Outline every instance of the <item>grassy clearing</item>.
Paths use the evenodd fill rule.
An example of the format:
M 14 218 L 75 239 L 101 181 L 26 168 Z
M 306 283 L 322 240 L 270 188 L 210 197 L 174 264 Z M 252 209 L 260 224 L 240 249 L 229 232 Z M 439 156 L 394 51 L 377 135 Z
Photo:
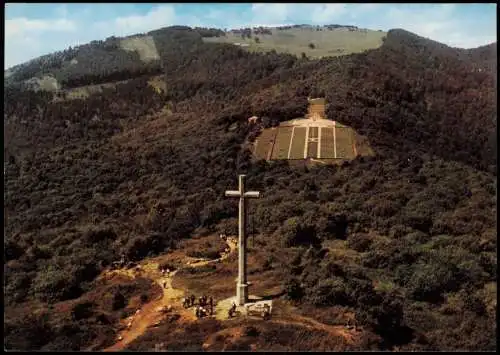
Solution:
M 364 30 L 350 31 L 344 28 L 330 30 L 323 28 L 320 32 L 313 28 L 295 28 L 291 29 L 283 30 L 272 29 L 272 35 L 264 34 L 254 35 L 250 38 L 246 37 L 242 38 L 240 34 L 226 33 L 226 36 L 205 38 L 203 40 L 208 43 L 236 43 L 243 44 L 243 48 L 253 52 L 267 52 L 274 49 L 279 53 L 287 53 L 299 56 L 304 53 L 311 58 L 318 58 L 332 56 L 338 56 L 361 52 L 381 46 L 386 33 L 378 31 Z M 258 37 L 258 43 L 256 42 L 255 37 Z M 312 43 L 314 48 L 308 46 Z
M 137 51 L 142 61 L 147 62 L 160 59 L 155 43 L 152 36 L 143 36 L 139 37 L 132 37 L 121 40 L 120 45 L 121 48 L 127 51 Z

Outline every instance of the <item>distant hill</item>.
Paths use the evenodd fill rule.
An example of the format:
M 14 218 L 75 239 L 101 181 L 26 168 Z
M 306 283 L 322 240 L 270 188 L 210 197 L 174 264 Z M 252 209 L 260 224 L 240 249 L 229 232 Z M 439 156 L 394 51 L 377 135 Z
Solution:
M 92 85 L 123 80 L 129 78 L 163 73 L 167 53 L 172 53 L 173 48 L 165 47 L 173 44 L 163 28 L 148 33 L 129 36 L 124 38 L 110 37 L 103 41 L 94 41 L 90 43 L 43 56 L 10 68 L 4 72 L 4 84 L 9 86 L 14 84 L 33 89 L 54 90 L 66 89 L 86 85 Z M 225 32 L 219 29 L 206 29 L 200 28 L 188 29 L 191 44 L 204 42 L 211 43 L 224 43 L 239 46 L 246 50 L 257 52 L 268 52 L 273 50 L 279 53 L 288 53 L 301 57 L 316 58 L 342 56 L 361 52 L 380 47 L 387 36 L 386 32 L 363 29 L 354 26 L 328 25 L 322 26 L 297 25 L 272 28 L 261 27 L 236 29 Z M 433 51 L 447 48 L 461 58 L 475 62 L 478 70 L 482 68 L 491 68 L 496 58 L 496 44 L 480 47 L 476 49 L 454 49 L 434 41 L 428 41 L 428 48 Z M 410 42 L 420 37 L 404 31 L 406 36 Z M 184 26 L 173 26 L 178 30 Z

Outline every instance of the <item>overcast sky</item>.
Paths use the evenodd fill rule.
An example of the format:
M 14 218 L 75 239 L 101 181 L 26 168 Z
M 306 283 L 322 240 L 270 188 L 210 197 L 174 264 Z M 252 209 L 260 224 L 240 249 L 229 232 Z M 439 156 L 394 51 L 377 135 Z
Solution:
M 297 3 L 289 4 L 220 4 L 117 4 L 5 4 L 5 68 L 27 61 L 36 57 L 69 47 L 113 36 L 122 36 L 145 32 L 167 26 L 176 25 L 227 28 L 262 25 L 273 26 L 289 24 L 310 24 L 315 25 L 330 24 L 353 25 L 363 28 L 386 31 L 392 28 L 402 28 L 420 35 L 455 47 L 470 48 L 488 44 L 496 41 L 496 4 L 301 4 Z

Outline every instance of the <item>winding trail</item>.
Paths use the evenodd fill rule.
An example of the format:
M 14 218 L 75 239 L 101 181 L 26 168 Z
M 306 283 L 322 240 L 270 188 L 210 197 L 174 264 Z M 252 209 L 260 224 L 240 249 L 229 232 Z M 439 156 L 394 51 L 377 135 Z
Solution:
M 270 323 L 288 325 L 296 325 L 311 330 L 320 330 L 324 331 L 333 337 L 339 337 L 344 339 L 347 344 L 353 344 L 355 341 L 357 330 L 349 330 L 342 326 L 337 326 L 329 325 L 319 322 L 312 318 L 295 314 L 290 314 L 287 318 L 279 319 L 273 319 L 266 321 Z M 225 328 L 218 332 L 211 334 L 205 341 L 202 346 L 205 351 L 215 351 L 211 349 L 217 342 L 217 338 L 224 337 L 225 341 L 224 349 L 221 351 L 226 351 L 226 347 L 244 336 L 243 327 L 240 325 L 234 328 Z M 256 351 L 256 344 L 250 344 L 252 351 Z
M 129 317 L 122 321 L 125 326 L 131 322 L 130 328 L 122 330 L 119 334 L 119 340 L 113 345 L 102 351 L 119 351 L 125 349 L 129 344 L 147 331 L 147 329 L 157 324 L 166 316 L 159 311 L 160 307 L 172 306 L 171 314 L 179 314 L 182 320 L 189 321 L 195 321 L 196 317 L 192 310 L 184 309 L 181 304 L 181 301 L 184 296 L 184 291 L 172 288 L 172 279 L 179 270 L 172 271 L 169 276 L 164 276 L 159 270 L 159 263 L 145 260 L 139 264 L 141 269 L 140 273 L 136 272 L 135 268 L 131 269 L 121 269 L 104 272 L 101 277 L 105 277 L 119 274 L 134 278 L 138 276 L 150 278 L 158 284 L 164 293 L 161 296 L 143 306 L 138 313 Z M 214 263 L 220 262 L 228 258 L 237 248 L 237 240 L 229 236 L 226 241 L 229 247 L 229 253 L 223 253 L 219 259 L 197 259 L 186 256 L 186 264 L 190 267 L 199 267 Z M 166 282 L 166 288 L 162 287 L 164 282 Z
M 104 272 L 100 277 L 112 277 L 117 274 L 124 275 L 133 278 L 140 276 L 151 279 L 159 285 L 163 292 L 160 296 L 146 304 L 135 314 L 121 321 L 125 329 L 119 332 L 118 342 L 102 351 L 120 351 L 125 349 L 129 344 L 142 335 L 150 328 L 155 326 L 166 317 L 164 313 L 160 312 L 160 308 L 168 306 L 172 308 L 169 314 L 176 314 L 180 316 L 179 320 L 191 322 L 197 320 L 192 308 L 188 309 L 183 308 L 181 301 L 185 294 L 184 290 L 172 288 L 172 282 L 173 278 L 180 268 L 165 276 L 159 270 L 159 262 L 152 260 L 145 260 L 139 263 L 141 269 L 138 273 L 135 269 L 121 269 Z M 355 339 L 356 330 L 349 330 L 343 326 L 333 326 L 319 322 L 312 318 L 296 314 L 291 314 L 282 319 L 273 319 L 269 322 L 283 324 L 293 324 L 305 327 L 309 329 L 321 329 L 336 337 L 343 337 L 348 343 L 352 343 Z M 229 253 L 223 253 L 219 259 L 205 259 L 185 257 L 186 267 L 194 268 L 220 262 L 228 258 L 237 248 L 237 239 L 229 236 L 226 241 L 229 247 Z M 224 319 L 232 298 L 218 302 L 215 306 L 216 311 L 214 316 L 218 319 Z M 204 344 L 204 348 L 209 348 L 219 332 L 210 336 Z M 228 328 L 222 332 L 235 332 Z M 165 281 L 166 288 L 162 287 Z M 130 328 L 126 327 L 131 322 Z
M 328 333 L 333 336 L 342 337 L 349 342 L 352 343 L 354 339 L 353 332 L 346 329 L 346 327 L 337 325 L 335 326 L 322 323 L 312 318 L 300 315 L 294 314 L 292 319 L 280 319 L 278 320 L 274 319 L 271 321 L 275 323 L 288 324 L 293 324 L 305 327 L 309 329 L 319 329 L 324 331 Z

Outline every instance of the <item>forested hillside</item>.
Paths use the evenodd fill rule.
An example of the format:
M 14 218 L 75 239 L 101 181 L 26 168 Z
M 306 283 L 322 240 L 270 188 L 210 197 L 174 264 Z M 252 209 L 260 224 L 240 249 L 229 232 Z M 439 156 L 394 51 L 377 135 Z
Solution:
M 326 308 L 339 307 L 352 311 L 369 332 L 377 337 L 371 348 L 413 350 L 496 350 L 496 63 L 496 52 L 490 47 L 459 51 L 401 30 L 390 31 L 382 47 L 362 54 L 313 60 L 274 53 L 254 54 L 235 46 L 203 43 L 200 29 L 173 27 L 151 32 L 162 62 L 153 70 L 133 69 L 128 64 L 96 72 L 85 69 L 66 77 L 66 85 L 82 85 L 133 78 L 87 100 L 53 101 L 52 93 L 27 91 L 11 85 L 4 93 L 4 204 L 5 346 L 9 349 L 40 350 L 83 349 L 112 338 L 121 307 L 111 300 L 144 292 L 146 283 L 102 290 L 94 278 L 123 252 L 131 261 L 174 250 L 181 239 L 188 238 L 199 228 L 230 233 L 236 231 L 237 202 L 224 197 L 224 190 L 235 185 L 237 173 L 247 173 L 247 185 L 263 193 L 264 198 L 252 202 L 256 233 L 267 236 L 265 264 L 281 273 L 286 295 L 304 307 Z M 252 131 L 245 120 L 252 115 L 262 116 L 269 125 L 305 114 L 308 96 L 324 96 L 329 102 L 328 116 L 366 135 L 378 156 L 357 159 L 340 167 L 291 168 L 282 162 L 252 162 L 250 152 L 241 148 Z M 158 72 L 161 67 L 167 82 L 167 95 L 160 95 L 147 84 L 148 76 Z M 325 245 L 333 241 L 344 241 L 346 257 L 326 250 Z

